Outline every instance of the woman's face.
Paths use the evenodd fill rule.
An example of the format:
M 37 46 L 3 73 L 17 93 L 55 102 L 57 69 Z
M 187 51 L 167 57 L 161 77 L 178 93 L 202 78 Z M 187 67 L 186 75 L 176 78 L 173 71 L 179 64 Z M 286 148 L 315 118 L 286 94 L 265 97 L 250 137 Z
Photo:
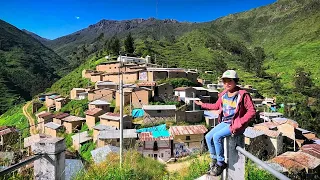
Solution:
M 223 79 L 222 80 L 224 85 L 224 89 L 228 91 L 229 91 L 235 88 L 236 86 L 236 84 L 234 80 L 235 79 L 225 78 Z

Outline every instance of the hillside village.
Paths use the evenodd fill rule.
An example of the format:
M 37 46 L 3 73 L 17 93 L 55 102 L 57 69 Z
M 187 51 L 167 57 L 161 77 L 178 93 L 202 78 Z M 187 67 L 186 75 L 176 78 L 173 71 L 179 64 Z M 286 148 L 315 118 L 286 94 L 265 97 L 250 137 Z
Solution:
M 124 149 L 135 149 L 144 156 L 153 158 L 161 162 L 165 163 L 206 151 L 205 134 L 212 128 L 218 124 L 218 112 L 203 110 L 194 103 L 195 99 L 210 103 L 216 102 L 223 85 L 220 81 L 213 83 L 207 80 L 198 78 L 198 70 L 178 68 L 164 68 L 152 63 L 150 56 L 143 58 L 123 56 L 119 56 L 117 61 L 110 61 L 106 56 L 106 62 L 97 65 L 95 69 L 83 69 L 82 76 L 96 85 L 84 88 L 74 87 L 70 92 L 70 96 L 64 97 L 54 92 L 41 95 L 31 103 L 33 115 L 27 114 L 30 125 L 36 124 L 30 128 L 30 136 L 23 140 L 23 147 L 27 149 L 27 154 L 31 155 L 31 144 L 47 137 L 61 137 L 65 138 L 68 150 L 66 159 L 76 159 L 81 165 L 81 161 L 76 154 L 80 154 L 82 161 L 92 161 L 98 163 L 102 162 L 110 152 L 118 153 L 120 144 L 120 115 L 118 110 L 120 105 L 119 78 L 123 78 L 123 87 L 125 112 L 123 118 Z M 256 89 L 250 85 L 238 85 L 251 93 L 257 110 L 256 118 L 244 132 L 246 149 L 278 170 L 284 173 L 293 172 L 302 174 L 315 175 L 320 172 L 320 140 L 315 133 L 301 128 L 296 121 L 284 117 L 282 113 L 277 112 L 277 108 L 282 107 L 289 110 L 296 104 L 277 104 L 275 98 L 262 97 Z M 0 127 L 1 148 L 18 142 L 19 132 L 15 127 Z M 70 103 L 83 101 L 87 101 L 85 115 L 78 115 L 74 113 L 61 110 Z M 160 81 L 173 78 L 178 79 L 184 78 L 196 86 L 188 86 L 176 87 L 172 84 Z M 12 152 L 1 152 L 9 157 L 13 157 Z M 14 161 L 8 161 L 4 166 L 8 166 Z

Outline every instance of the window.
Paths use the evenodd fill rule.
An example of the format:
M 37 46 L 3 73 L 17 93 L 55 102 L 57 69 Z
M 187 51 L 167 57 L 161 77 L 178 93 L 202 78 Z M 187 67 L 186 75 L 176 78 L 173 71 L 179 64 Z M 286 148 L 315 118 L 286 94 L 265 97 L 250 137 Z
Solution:
M 119 140 L 121 139 L 117 138 L 117 142 L 121 141 Z
M 164 90 L 167 90 L 167 88 L 164 88 Z
M 190 136 L 186 136 L 186 140 L 190 140 Z
M 158 151 L 158 146 L 157 141 L 154 142 L 153 151 Z
M 111 69 L 111 67 L 108 68 Z
M 164 154 L 162 152 L 161 155 L 162 159 L 164 156 Z
M 141 98 L 140 100 L 139 98 L 139 102 L 142 102 Z
M 157 113 L 161 113 L 161 110 L 157 110 Z

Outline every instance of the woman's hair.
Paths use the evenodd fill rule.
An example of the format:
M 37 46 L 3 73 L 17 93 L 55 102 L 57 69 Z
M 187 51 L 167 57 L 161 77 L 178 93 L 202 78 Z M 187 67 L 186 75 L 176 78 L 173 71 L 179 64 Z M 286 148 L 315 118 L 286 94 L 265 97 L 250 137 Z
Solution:
M 233 79 L 236 84 L 238 84 L 239 80 L 239 78 L 235 78 Z

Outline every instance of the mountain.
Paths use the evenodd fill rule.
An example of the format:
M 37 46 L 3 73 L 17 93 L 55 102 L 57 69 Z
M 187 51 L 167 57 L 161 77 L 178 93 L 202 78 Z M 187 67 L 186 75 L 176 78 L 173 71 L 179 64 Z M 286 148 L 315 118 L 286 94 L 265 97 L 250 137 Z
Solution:
M 53 51 L 42 44 L 36 39 L 8 23 L 4 21 L 0 20 L 0 64 L 1 62 L 0 71 L 0 91 L 1 95 L 0 99 L 1 103 L 0 108 L 0 114 L 11 107 L 13 105 L 17 104 L 21 101 L 28 100 L 33 96 L 43 91 L 61 77 L 65 75 L 68 70 L 64 68 L 69 64 Z
M 25 29 L 20 30 L 24 32 L 25 32 L 25 33 L 30 35 L 34 38 L 41 42 L 43 44 L 45 44 L 49 41 L 51 40 L 42 37 L 36 34 Z
M 249 47 L 260 46 L 264 48 L 268 57 L 265 63 L 266 72 L 277 75 L 285 85 L 289 88 L 293 87 L 295 69 L 302 66 L 307 71 L 311 71 L 313 80 L 316 85 L 320 85 L 320 73 L 319 69 L 320 65 L 320 56 L 319 52 L 320 48 L 320 1 L 316 0 L 279 0 L 270 5 L 253 9 L 242 13 L 234 14 L 221 18 L 211 22 L 211 28 L 221 30 L 231 38 L 243 42 Z

